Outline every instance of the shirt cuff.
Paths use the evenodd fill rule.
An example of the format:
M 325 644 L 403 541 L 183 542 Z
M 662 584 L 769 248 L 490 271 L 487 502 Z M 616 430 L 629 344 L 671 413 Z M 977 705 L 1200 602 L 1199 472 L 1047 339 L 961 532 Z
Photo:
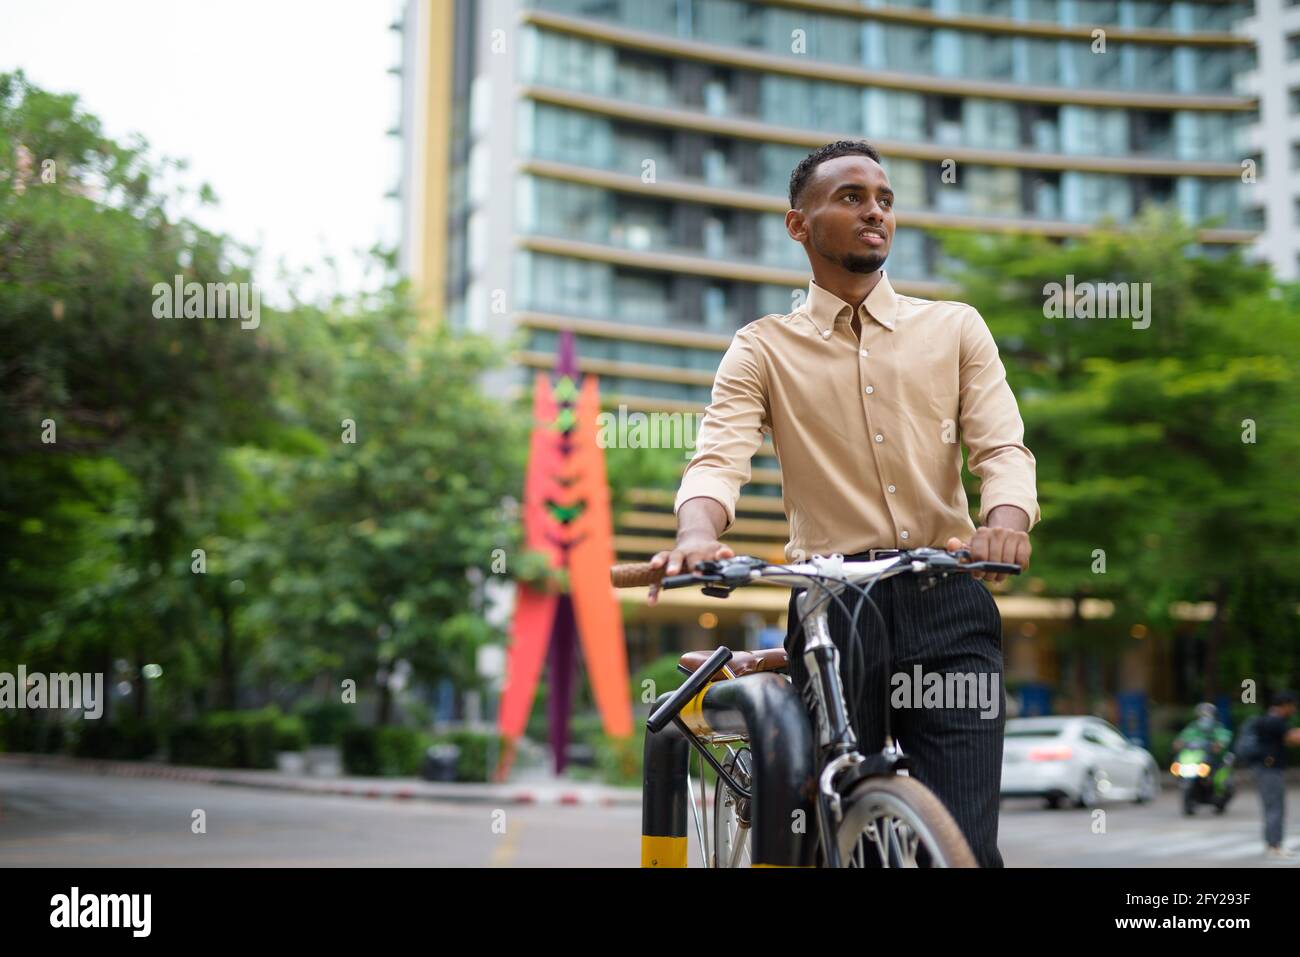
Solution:
M 1009 495 L 992 498 L 981 498 L 981 506 L 979 516 L 979 525 L 983 526 L 987 524 L 987 517 L 990 512 L 999 506 L 1008 505 L 1017 507 L 1029 517 L 1029 524 L 1026 532 L 1031 531 L 1042 517 L 1035 497 L 1018 497 Z
M 723 480 L 712 476 L 699 474 L 684 476 L 673 507 L 674 516 L 678 513 L 683 503 L 692 498 L 703 497 L 716 501 L 726 512 L 726 526 L 721 530 L 725 532 L 734 524 L 735 516 L 736 493 L 732 489 L 731 484 Z

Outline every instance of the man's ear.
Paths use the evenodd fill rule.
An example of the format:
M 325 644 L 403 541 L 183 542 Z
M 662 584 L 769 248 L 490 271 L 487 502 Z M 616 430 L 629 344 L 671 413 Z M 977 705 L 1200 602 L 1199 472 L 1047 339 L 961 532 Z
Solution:
M 807 239 L 807 227 L 806 218 L 801 210 L 791 209 L 785 214 L 785 223 L 787 231 L 791 238 L 801 243 Z

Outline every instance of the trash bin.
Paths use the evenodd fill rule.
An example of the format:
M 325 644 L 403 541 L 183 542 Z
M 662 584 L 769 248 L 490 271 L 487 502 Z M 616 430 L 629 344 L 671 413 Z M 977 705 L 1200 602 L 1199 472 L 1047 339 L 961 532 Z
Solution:
M 460 754 L 460 748 L 454 744 L 447 743 L 434 745 L 427 749 L 421 768 L 421 776 L 424 780 L 439 782 L 454 782 L 457 778 L 457 770 Z

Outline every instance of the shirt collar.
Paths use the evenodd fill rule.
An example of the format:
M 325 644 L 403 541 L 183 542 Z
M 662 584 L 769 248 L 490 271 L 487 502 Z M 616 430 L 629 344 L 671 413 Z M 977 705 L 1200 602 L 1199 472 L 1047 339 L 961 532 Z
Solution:
M 849 322 L 854 314 L 850 305 L 810 279 L 804 311 L 823 339 L 829 339 L 836 322 Z M 880 279 L 859 308 L 861 314 L 873 319 L 890 331 L 894 331 L 899 301 L 883 270 Z

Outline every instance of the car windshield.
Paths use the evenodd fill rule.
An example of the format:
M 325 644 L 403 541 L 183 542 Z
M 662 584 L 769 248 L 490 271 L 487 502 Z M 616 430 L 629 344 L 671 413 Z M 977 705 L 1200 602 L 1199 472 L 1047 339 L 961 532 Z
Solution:
M 1006 737 L 1034 738 L 1049 738 L 1059 736 L 1064 728 L 1058 726 L 1037 727 L 1007 728 Z

